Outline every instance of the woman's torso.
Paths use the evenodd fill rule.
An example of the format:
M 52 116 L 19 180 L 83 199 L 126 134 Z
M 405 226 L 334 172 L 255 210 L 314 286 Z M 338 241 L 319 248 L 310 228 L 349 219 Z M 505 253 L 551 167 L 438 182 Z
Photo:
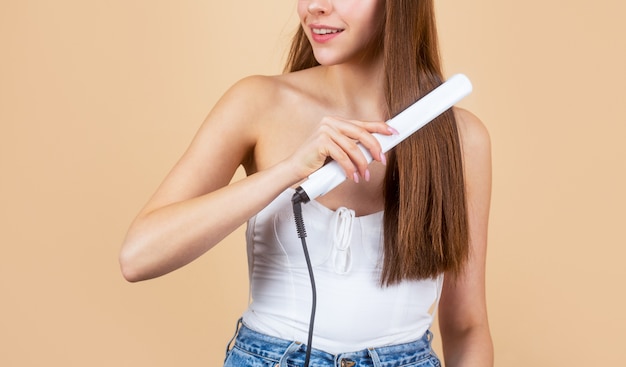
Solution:
M 317 308 L 313 346 L 331 353 L 344 352 L 411 341 L 420 338 L 432 324 L 432 310 L 440 294 L 442 278 L 417 281 L 405 281 L 397 285 L 382 287 L 380 283 L 382 252 L 382 211 L 363 216 L 355 216 L 355 212 L 344 207 L 332 211 L 315 200 L 303 205 L 303 213 L 307 234 L 307 243 L 314 271 L 317 291 Z M 254 330 L 288 340 L 306 341 L 312 300 L 310 281 L 300 240 L 296 233 L 291 204 L 292 190 L 288 190 L 248 222 L 247 236 L 252 303 L 244 315 L 244 323 Z
M 441 279 L 402 282 L 398 285 L 384 287 L 380 286 L 380 272 L 382 264 L 382 236 L 383 201 L 381 188 L 385 170 L 383 165 L 375 162 L 370 165 L 371 179 L 357 184 L 348 180 L 329 193 L 303 206 L 303 214 L 308 236 L 307 241 L 314 268 L 318 298 L 313 346 L 331 352 L 350 351 L 368 347 L 402 343 L 420 338 L 432 322 L 431 310 L 440 293 Z M 274 336 L 292 340 L 306 341 L 311 307 L 311 288 L 300 241 L 296 233 L 291 204 L 293 189 L 289 189 L 249 221 L 247 235 L 252 303 L 244 316 L 244 322 L 253 329 Z M 322 70 L 318 68 L 264 79 L 266 95 L 262 99 L 274 101 L 255 117 L 257 139 L 250 159 L 244 165 L 248 174 L 268 168 L 289 156 L 312 132 L 323 117 L 332 116 L 373 121 L 383 119 L 379 108 L 366 106 L 362 109 L 346 106 L 336 102 L 327 87 L 319 82 Z M 361 104 L 370 100 L 363 98 Z

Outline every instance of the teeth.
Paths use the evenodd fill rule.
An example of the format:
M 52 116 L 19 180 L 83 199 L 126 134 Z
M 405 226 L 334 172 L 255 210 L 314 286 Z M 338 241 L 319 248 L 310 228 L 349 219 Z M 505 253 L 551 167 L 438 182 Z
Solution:
M 313 33 L 321 35 L 338 33 L 339 31 L 340 30 L 326 29 L 313 29 Z

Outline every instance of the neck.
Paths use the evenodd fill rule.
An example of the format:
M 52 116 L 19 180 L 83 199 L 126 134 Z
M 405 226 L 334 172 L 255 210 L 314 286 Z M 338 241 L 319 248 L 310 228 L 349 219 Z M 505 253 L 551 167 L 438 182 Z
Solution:
M 324 83 L 329 90 L 328 94 L 338 106 L 345 110 L 352 118 L 373 119 L 383 119 L 385 114 L 386 108 L 384 92 L 384 77 L 382 63 L 382 59 L 378 58 L 374 61 L 369 63 L 354 63 L 334 65 L 323 67 Z

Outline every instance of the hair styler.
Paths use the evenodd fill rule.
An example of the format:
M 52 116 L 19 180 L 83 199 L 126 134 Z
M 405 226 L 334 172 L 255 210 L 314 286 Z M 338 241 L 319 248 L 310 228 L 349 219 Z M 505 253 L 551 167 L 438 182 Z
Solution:
M 373 134 L 380 144 L 384 154 L 388 151 L 451 107 L 466 96 L 472 91 L 472 85 L 469 79 L 463 74 L 456 74 L 432 91 L 404 110 L 391 119 L 387 121 L 388 125 L 397 130 L 399 134 L 391 135 Z M 296 190 L 296 196 L 305 203 L 327 193 L 344 181 L 346 177 L 345 173 L 339 164 L 334 160 L 312 173 Z M 368 164 L 372 161 L 372 156 L 362 145 L 357 144 L 367 159 Z

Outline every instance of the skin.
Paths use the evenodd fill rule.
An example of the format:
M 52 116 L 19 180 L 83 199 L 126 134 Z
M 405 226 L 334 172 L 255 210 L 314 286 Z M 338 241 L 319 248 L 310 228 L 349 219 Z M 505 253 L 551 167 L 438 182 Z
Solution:
M 330 157 L 341 165 L 349 179 L 317 201 L 330 208 L 350 207 L 360 216 L 383 210 L 383 200 L 380 189 L 384 176 L 386 159 L 372 133 L 394 134 L 383 121 L 384 104 L 381 58 L 377 55 L 365 54 L 364 48 L 376 29 L 382 0 L 299 0 L 298 11 L 302 25 L 311 40 L 312 27 L 330 27 L 343 30 L 338 36 L 325 43 L 312 42 L 315 55 L 322 66 L 293 73 L 275 76 L 254 76 L 243 79 L 230 88 L 212 109 L 186 151 L 132 223 L 123 244 L 120 255 L 121 271 L 128 281 L 135 282 L 160 276 L 182 267 L 205 253 L 266 206 L 287 188 L 296 186 Z M 467 111 L 457 109 L 456 114 L 462 142 L 470 216 L 471 256 L 465 273 L 459 279 L 446 278 L 439 308 L 439 321 L 447 366 L 491 366 L 493 353 L 487 318 L 485 295 L 485 265 L 490 194 L 491 172 L 489 135 L 480 120 Z M 358 140 L 368 149 L 376 160 L 368 166 L 356 144 Z M 239 165 L 245 168 L 248 177 L 229 185 Z

